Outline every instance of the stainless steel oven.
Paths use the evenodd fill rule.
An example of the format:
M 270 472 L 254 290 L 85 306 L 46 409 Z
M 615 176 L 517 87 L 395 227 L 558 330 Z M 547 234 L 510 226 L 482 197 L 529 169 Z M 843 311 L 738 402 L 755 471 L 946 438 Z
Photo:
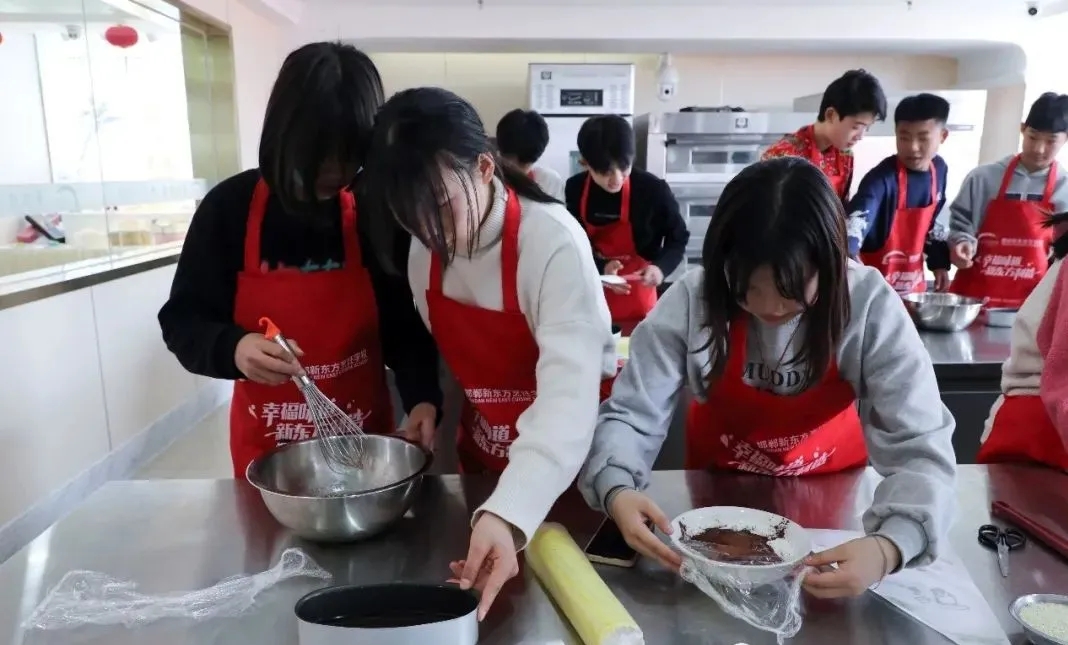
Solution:
M 670 138 L 666 141 L 665 160 L 665 172 L 670 175 L 691 174 L 733 176 L 749 165 L 758 161 L 766 143 L 762 137 L 747 137 L 752 141 L 743 141 L 741 137 L 728 135 L 707 135 L 698 137 L 679 136 Z
M 712 219 L 712 215 L 725 184 L 707 183 L 705 184 L 669 184 L 678 203 L 682 214 L 688 225 L 690 236 L 687 248 L 687 259 L 699 259 L 707 230 Z
M 758 161 L 764 150 L 787 134 L 795 132 L 812 120 L 811 113 L 755 113 L 719 108 L 688 108 L 678 113 L 655 113 L 640 115 L 634 121 L 637 149 L 636 165 L 666 180 L 677 199 L 690 231 L 690 239 L 687 249 L 687 260 L 699 260 L 703 243 L 715 206 L 724 187 L 744 168 Z M 668 279 L 677 277 L 678 272 Z

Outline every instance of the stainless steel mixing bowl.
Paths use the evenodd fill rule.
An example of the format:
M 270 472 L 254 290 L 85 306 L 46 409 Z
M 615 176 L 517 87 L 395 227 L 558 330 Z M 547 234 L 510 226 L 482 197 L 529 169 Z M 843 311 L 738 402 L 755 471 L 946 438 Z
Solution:
M 395 436 L 368 435 L 362 439 L 363 465 L 360 469 L 331 468 L 317 439 L 287 444 L 253 461 L 245 472 L 249 482 L 259 490 L 268 509 L 279 522 L 302 538 L 320 542 L 350 542 L 370 537 L 383 531 L 404 515 L 413 504 L 432 461 L 432 454 L 421 447 Z M 329 441 L 357 441 L 350 437 L 334 437 Z
M 947 293 L 916 293 L 905 295 L 901 298 L 918 328 L 929 330 L 952 332 L 963 330 L 974 322 L 980 313 L 983 304 L 981 300 Z

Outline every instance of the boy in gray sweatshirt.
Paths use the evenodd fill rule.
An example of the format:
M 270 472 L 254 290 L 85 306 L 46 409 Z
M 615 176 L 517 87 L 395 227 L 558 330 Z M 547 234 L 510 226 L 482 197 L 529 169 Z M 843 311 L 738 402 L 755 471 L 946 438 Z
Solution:
M 996 162 L 979 166 L 967 175 L 956 198 L 950 207 L 950 260 L 958 269 L 950 289 L 954 293 L 986 300 L 990 306 L 1018 308 L 1047 272 L 1053 231 L 1043 225 L 1048 214 L 1068 211 L 1068 174 L 1056 164 L 1056 157 L 1068 139 L 1068 95 L 1045 93 L 1034 102 L 1021 129 L 1023 142 L 1021 152 Z
M 589 505 L 612 515 L 631 547 L 671 568 L 681 560 L 645 526 L 649 520 L 668 533 L 671 525 L 652 501 L 640 492 L 648 485 L 651 467 L 664 441 L 679 396 L 686 387 L 695 399 L 686 424 L 687 467 L 787 476 L 828 473 L 872 464 L 884 477 L 863 520 L 867 536 L 810 558 L 813 567 L 837 562 L 835 571 L 810 574 L 805 583 L 812 593 L 826 597 L 856 595 L 897 568 L 928 563 L 937 556 L 953 518 L 955 458 L 951 443 L 954 420 L 940 399 L 932 363 L 899 298 L 877 270 L 847 260 L 843 209 L 831 187 L 814 166 L 798 159 L 774 159 L 749 166 L 725 188 L 704 243 L 703 263 L 670 288 L 630 340 L 630 357 L 616 381 L 611 398 L 603 403 L 590 454 L 577 482 Z

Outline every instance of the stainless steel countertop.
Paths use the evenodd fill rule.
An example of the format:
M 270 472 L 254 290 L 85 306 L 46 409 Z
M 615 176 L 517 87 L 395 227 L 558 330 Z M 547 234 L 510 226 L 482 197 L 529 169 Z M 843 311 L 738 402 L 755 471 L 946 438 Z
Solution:
M 964 330 L 952 333 L 920 330 L 920 336 L 936 367 L 944 365 L 970 365 L 983 364 L 996 365 L 1000 371 L 1000 366 L 1009 357 L 1011 329 L 988 327 L 981 323 L 977 323 Z
M 144 592 L 192 590 L 209 586 L 232 574 L 261 572 L 271 566 L 287 546 L 299 545 L 270 518 L 254 490 L 232 481 L 155 481 L 109 483 L 78 509 L 0 567 L 0 639 L 16 644 L 293 645 L 297 642 L 293 603 L 304 593 L 323 583 L 290 581 L 262 595 L 255 608 L 241 618 L 196 623 L 173 621 L 135 629 L 101 627 L 21 634 L 16 627 L 52 586 L 70 569 L 94 570 L 137 581 Z M 334 583 L 374 583 L 396 580 L 441 582 L 447 575 L 447 561 L 464 555 L 468 533 L 467 514 L 492 490 L 492 479 L 448 476 L 431 479 L 413 514 L 391 532 L 372 541 L 348 547 L 301 546 L 335 575 Z M 667 471 L 653 473 L 651 492 L 670 516 L 697 505 L 740 504 L 781 511 L 809 527 L 855 528 L 877 479 L 872 471 L 806 478 L 770 478 Z M 994 556 L 976 543 L 976 527 L 987 521 L 991 486 L 1033 491 L 1063 489 L 1067 478 L 1051 472 L 1005 467 L 962 466 L 959 478 L 960 520 L 952 533 L 952 543 L 1014 643 L 1021 633 L 1006 611 L 1011 598 L 1028 592 L 1068 592 L 1068 564 L 1035 543 L 1012 555 L 1011 578 L 1004 580 L 998 575 Z M 712 601 L 670 573 L 643 561 L 634 571 L 602 566 L 599 571 L 644 630 L 649 644 L 772 644 L 775 639 L 723 614 Z M 856 600 L 808 605 L 804 627 L 792 644 L 856 643 L 921 645 L 949 642 L 945 638 L 913 621 L 869 593 Z M 482 629 L 481 643 L 507 645 L 578 641 L 530 573 L 526 570 L 505 589 Z M 550 517 L 567 525 L 582 545 L 600 521 L 571 490 L 560 501 Z

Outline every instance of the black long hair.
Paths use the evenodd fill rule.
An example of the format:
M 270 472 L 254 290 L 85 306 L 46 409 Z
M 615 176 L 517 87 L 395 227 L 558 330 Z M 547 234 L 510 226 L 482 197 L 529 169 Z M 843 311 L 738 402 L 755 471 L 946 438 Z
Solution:
M 1054 240 L 1052 246 L 1054 257 L 1059 260 L 1068 255 L 1068 211 L 1050 215 L 1045 222 L 1046 226 L 1054 229 Z
M 789 362 L 805 362 L 808 382 L 815 383 L 827 372 L 851 314 L 847 278 L 847 246 L 843 205 L 823 173 L 808 161 L 794 156 L 763 161 L 745 168 L 727 184 L 715 208 L 703 245 L 702 260 L 704 271 L 703 294 L 710 340 L 704 349 L 712 349 L 711 382 L 721 376 L 728 360 L 728 325 L 743 312 L 739 303 L 745 299 L 753 272 L 764 265 L 770 268 L 781 296 L 805 304 L 807 283 L 816 273 L 818 284 L 816 300 L 802 312 L 806 326 L 802 348 Z
M 377 68 L 368 56 L 353 46 L 340 43 L 318 42 L 305 45 L 289 54 L 283 63 L 268 100 L 259 147 L 259 168 L 266 183 L 288 212 L 303 212 L 315 210 L 317 201 L 314 190 L 323 162 L 333 159 L 344 166 L 362 167 L 375 115 L 384 100 L 382 82 Z
M 457 251 L 447 243 L 457 217 L 467 217 L 473 231 L 478 228 L 482 213 L 476 213 L 472 203 L 467 213 L 443 213 L 446 196 L 444 173 L 454 173 L 461 186 L 469 187 L 481 154 L 491 155 L 495 161 L 495 174 L 521 197 L 542 203 L 559 203 L 513 164 L 504 163 L 495 150 L 480 118 L 472 105 L 452 92 L 434 86 L 402 90 L 387 101 L 378 114 L 360 181 L 361 206 L 368 206 L 375 212 L 371 234 L 386 266 L 396 269 L 394 259 L 396 226 L 381 220 L 391 217 L 414 237 L 449 263 Z M 478 247 L 478 232 L 471 236 L 468 251 Z

